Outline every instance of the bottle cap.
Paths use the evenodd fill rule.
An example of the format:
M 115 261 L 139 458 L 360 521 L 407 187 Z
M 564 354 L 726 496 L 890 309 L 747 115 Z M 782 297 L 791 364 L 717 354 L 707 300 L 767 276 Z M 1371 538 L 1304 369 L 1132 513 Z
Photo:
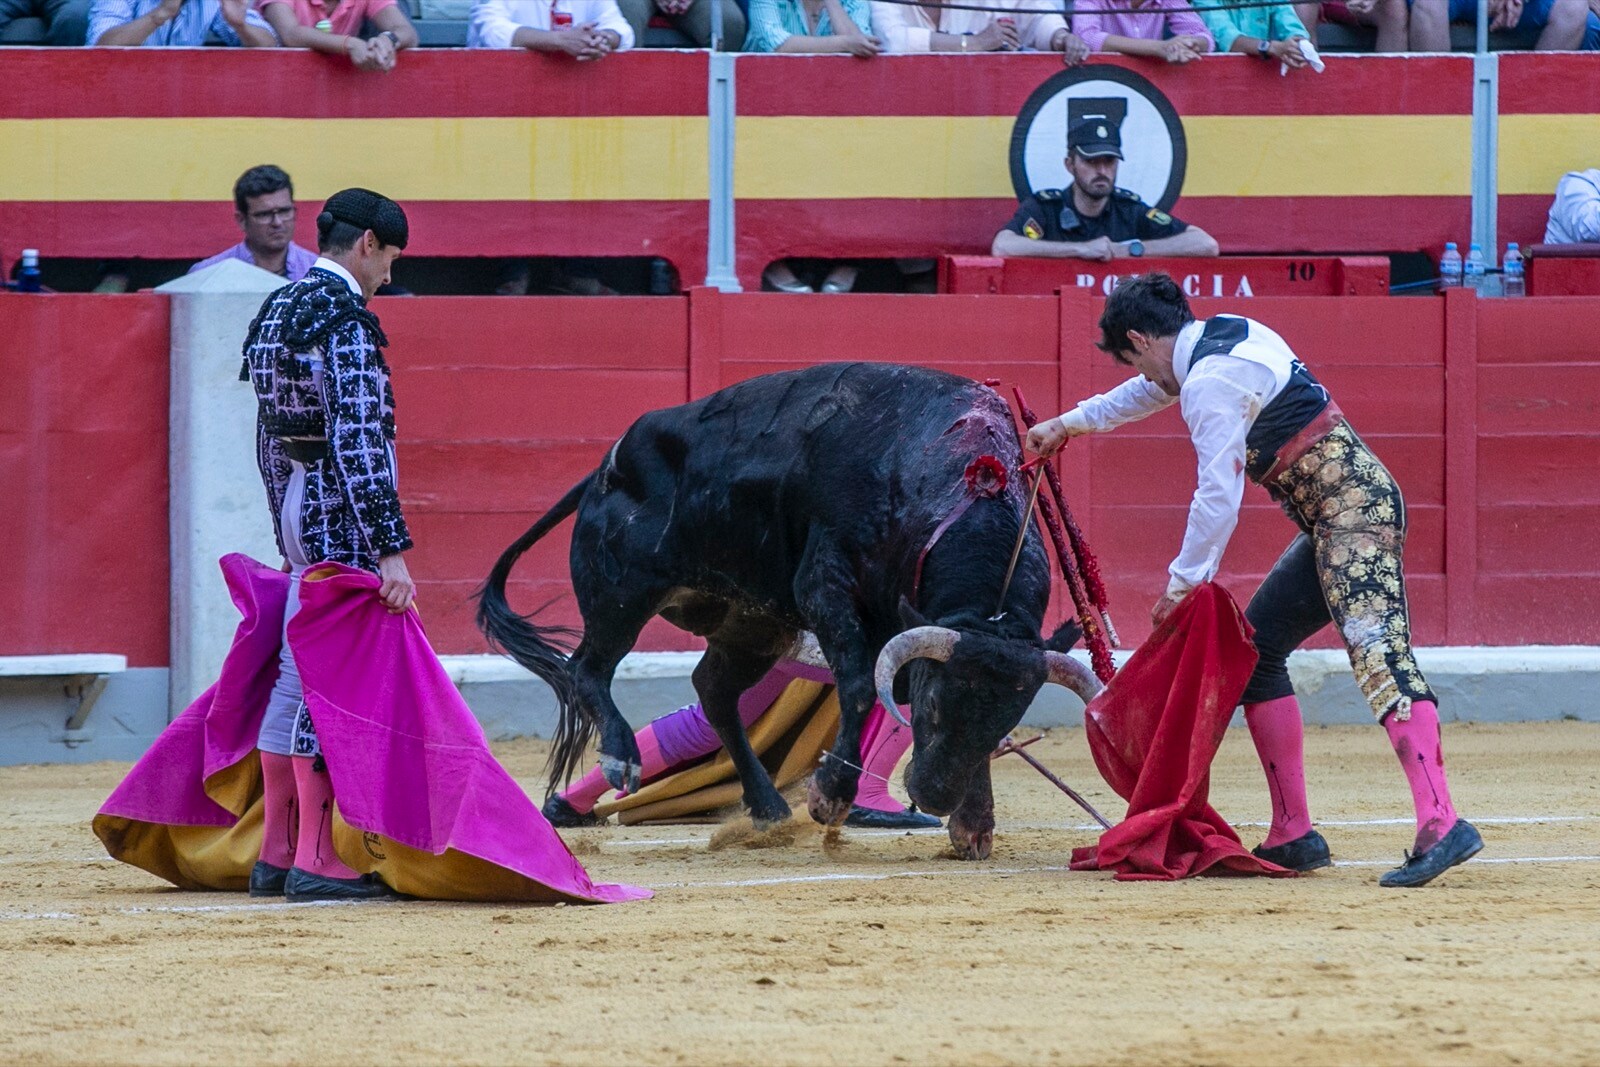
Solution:
M 1446 243 L 1445 247 L 1447 251 L 1458 250 L 1458 245 L 1454 241 Z
M 1508 250 L 1519 250 L 1519 242 L 1510 242 L 1508 245 Z
M 1481 246 L 1479 242 L 1472 242 L 1470 245 L 1470 250 L 1481 251 Z

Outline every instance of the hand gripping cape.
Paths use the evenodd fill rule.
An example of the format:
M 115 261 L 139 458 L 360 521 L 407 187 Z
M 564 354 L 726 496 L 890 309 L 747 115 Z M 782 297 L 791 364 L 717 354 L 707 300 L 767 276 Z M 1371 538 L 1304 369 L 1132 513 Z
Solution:
M 429 645 L 416 610 L 391 616 L 376 596 L 380 581 L 372 573 L 325 563 L 302 576 L 301 609 L 289 625 L 289 636 L 336 797 L 334 843 L 341 859 L 360 872 L 376 871 L 397 891 L 425 899 L 546 902 L 616 902 L 649 897 L 648 889 L 594 883 L 521 788 L 492 756 L 481 728 L 455 689 Z M 220 564 L 242 619 L 217 682 L 173 721 L 100 809 L 92 827 L 111 855 L 187 889 L 244 890 L 260 847 L 262 788 L 256 738 L 274 680 L 289 576 L 235 553 Z
M 1210 766 L 1256 662 L 1249 624 L 1223 587 L 1207 582 L 1191 592 L 1086 708 L 1085 723 L 1092 755 L 1104 779 L 1129 804 L 1125 820 L 1102 834 L 1097 845 L 1073 850 L 1073 869 L 1115 871 L 1118 880 L 1172 880 L 1207 873 L 1256 874 L 1293 877 L 1293 873 L 1249 854 L 1230 825 L 1208 803 Z

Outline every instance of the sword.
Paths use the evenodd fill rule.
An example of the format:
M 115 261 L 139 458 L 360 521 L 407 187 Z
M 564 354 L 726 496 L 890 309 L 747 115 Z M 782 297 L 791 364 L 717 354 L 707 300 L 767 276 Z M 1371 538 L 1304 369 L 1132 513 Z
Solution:
M 1027 532 L 1032 521 L 1039 492 L 1045 478 L 1042 469 L 1035 478 L 1004 579 L 995 614 L 990 617 L 989 622 L 997 621 L 1004 616 L 1004 602 L 1020 556 Z M 1041 456 L 1027 462 L 1019 468 L 1019 472 L 1025 476 L 1030 469 L 1043 463 L 1046 458 Z

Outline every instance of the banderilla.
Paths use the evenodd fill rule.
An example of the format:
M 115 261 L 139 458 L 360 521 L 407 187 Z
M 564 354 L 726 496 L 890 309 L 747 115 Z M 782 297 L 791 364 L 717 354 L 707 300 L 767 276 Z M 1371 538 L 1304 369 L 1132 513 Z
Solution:
M 1041 739 L 1042 734 L 1018 743 L 1009 734 L 989 758 L 994 759 L 1009 753 L 1015 753 L 1019 756 L 1090 815 L 1104 829 L 1112 829 L 1112 824 L 1083 797 L 1047 768 L 1030 753 L 1026 752 L 1025 748 Z

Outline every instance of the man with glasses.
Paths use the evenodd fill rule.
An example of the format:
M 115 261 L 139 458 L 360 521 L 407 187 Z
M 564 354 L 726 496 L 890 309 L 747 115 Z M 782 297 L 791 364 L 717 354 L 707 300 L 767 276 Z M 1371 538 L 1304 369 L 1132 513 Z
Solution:
M 274 165 L 261 165 L 246 171 L 234 185 L 235 220 L 245 237 L 242 242 L 190 267 L 190 274 L 229 259 L 237 259 L 286 278 L 290 282 L 302 280 L 316 260 L 317 254 L 292 241 L 296 217 L 292 181 L 286 172 Z

